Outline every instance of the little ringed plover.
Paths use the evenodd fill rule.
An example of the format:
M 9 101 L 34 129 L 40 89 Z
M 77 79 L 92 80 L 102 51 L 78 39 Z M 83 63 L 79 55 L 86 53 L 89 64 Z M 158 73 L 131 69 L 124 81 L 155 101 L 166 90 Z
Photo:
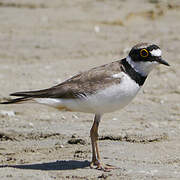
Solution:
M 158 46 L 154 44 L 145 43 L 141 43 L 134 46 L 130 51 L 126 58 L 97 67 L 93 68 L 89 70 L 76 75 L 69 79 L 57 85 L 47 89 L 32 91 L 17 92 L 9 95 L 19 97 L 5 102 L 1 102 L 1 104 L 21 103 L 30 102 L 34 102 L 51 106 L 59 110 L 84 112 L 89 113 L 95 114 L 94 122 L 90 131 L 90 134 L 92 146 L 92 159 L 90 167 L 95 167 L 101 170 L 107 171 L 113 168 L 112 166 L 103 164 L 100 160 L 100 156 L 97 143 L 98 137 L 98 128 L 101 118 L 104 113 L 112 112 L 121 109 L 127 105 L 136 95 L 139 91 L 143 85 L 148 75 L 154 67 L 160 64 L 169 65 L 161 56 L 162 52 Z

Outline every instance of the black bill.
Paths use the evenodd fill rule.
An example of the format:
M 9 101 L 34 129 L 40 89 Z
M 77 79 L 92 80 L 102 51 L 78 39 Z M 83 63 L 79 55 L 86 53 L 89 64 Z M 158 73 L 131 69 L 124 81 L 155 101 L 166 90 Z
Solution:
M 167 66 L 170 66 L 167 62 L 160 57 L 159 56 L 156 60 L 158 63 L 163 64 Z

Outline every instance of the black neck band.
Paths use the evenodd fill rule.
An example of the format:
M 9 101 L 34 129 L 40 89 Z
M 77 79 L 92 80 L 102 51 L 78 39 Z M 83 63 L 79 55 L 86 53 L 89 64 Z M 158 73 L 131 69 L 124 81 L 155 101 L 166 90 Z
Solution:
M 132 68 L 132 66 L 127 62 L 126 58 L 122 60 L 122 64 L 124 68 L 123 67 L 123 71 L 129 75 L 138 85 L 139 83 L 139 86 L 142 86 L 144 83 L 147 77 L 148 76 L 143 76 L 139 73 L 134 70 L 134 68 Z

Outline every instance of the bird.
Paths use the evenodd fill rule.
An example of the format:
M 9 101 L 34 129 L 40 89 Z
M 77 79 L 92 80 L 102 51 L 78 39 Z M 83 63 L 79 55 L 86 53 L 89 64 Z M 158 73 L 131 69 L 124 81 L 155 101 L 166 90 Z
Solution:
M 11 104 L 15 103 L 18 104 L 30 102 L 42 104 L 50 106 L 62 111 L 79 112 L 90 113 L 94 114 L 94 119 L 93 124 L 90 130 L 90 134 L 92 149 L 92 159 L 89 167 L 105 171 L 109 171 L 115 168 L 113 165 L 105 164 L 101 161 L 98 144 L 98 129 L 102 116 L 106 113 L 114 112 L 123 108 L 130 103 L 137 94 L 143 85 L 149 74 L 157 65 L 161 64 L 169 66 L 168 62 L 162 59 L 162 52 L 159 46 L 155 44 L 151 43 L 138 43 L 131 49 L 126 57 L 120 60 L 117 60 L 107 64 L 92 68 L 92 69 L 82 72 L 63 82 L 50 88 L 32 91 L 28 91 L 16 92 L 9 95 L 17 97 L 0 103 L 3 104 Z

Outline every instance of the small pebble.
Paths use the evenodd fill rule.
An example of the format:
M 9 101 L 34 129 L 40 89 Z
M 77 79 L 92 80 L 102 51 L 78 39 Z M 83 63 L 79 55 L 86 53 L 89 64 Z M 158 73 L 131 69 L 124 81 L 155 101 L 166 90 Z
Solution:
M 32 128 L 34 125 L 31 121 L 29 124 Z
M 66 118 L 64 115 L 62 116 L 61 117 L 62 120 L 66 120 Z
M 4 116 L 13 117 L 15 116 L 15 112 L 13 111 L 9 111 L 1 110 L 0 113 L 0 115 Z
M 98 33 L 100 32 L 100 27 L 98 26 L 94 26 L 94 30 L 97 34 Z
M 79 119 L 79 117 L 74 114 L 73 113 L 72 118 L 77 119 Z
M 164 100 L 160 100 L 160 104 L 164 104 Z

